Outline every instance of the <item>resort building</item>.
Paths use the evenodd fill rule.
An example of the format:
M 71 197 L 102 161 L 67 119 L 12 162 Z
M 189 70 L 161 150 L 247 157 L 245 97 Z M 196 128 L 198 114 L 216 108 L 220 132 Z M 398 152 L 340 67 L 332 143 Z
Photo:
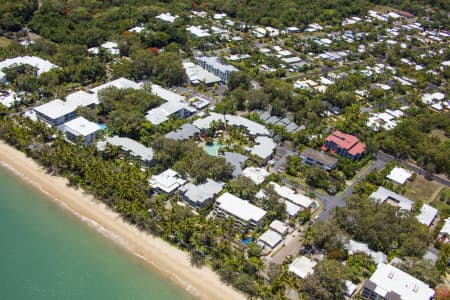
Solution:
M 270 229 L 276 232 L 282 236 L 283 236 L 287 235 L 289 228 L 286 224 L 278 220 L 274 220 L 269 226 Z
M 408 179 L 412 176 L 412 173 L 411 172 L 404 169 L 405 168 L 398 167 L 394 167 L 391 171 L 386 177 L 395 183 L 401 185 L 405 184 Z
M 6 59 L 0 62 L 0 77 L 0 81 L 5 81 L 6 77 L 5 73 L 1 71 L 6 68 L 16 67 L 24 65 L 28 65 L 36 69 L 37 69 L 37 76 L 39 76 L 43 73 L 50 71 L 50 70 L 59 67 L 52 63 L 47 60 L 42 59 L 38 57 L 32 56 L 20 56 L 18 57 Z
M 189 84 L 194 85 L 198 85 L 201 83 L 203 83 L 208 86 L 212 85 L 221 81 L 221 79 L 217 76 L 211 73 L 199 66 L 191 62 L 183 62 L 183 66 L 187 75 L 189 80 Z
M 198 209 L 203 207 L 212 201 L 214 197 L 222 191 L 224 184 L 223 182 L 218 182 L 208 178 L 205 183 L 200 184 L 196 185 L 192 183 L 188 183 L 180 187 L 179 189 L 184 201 L 194 208 Z
M 156 84 L 151 84 L 151 93 L 161 98 L 166 101 L 166 102 L 159 106 L 148 111 L 145 116 L 148 121 L 154 125 L 159 125 L 168 120 L 172 116 L 176 116 L 179 118 L 185 118 L 189 116 L 197 110 L 190 106 L 186 101 L 185 97 L 178 94 L 170 91 Z
M 273 187 L 274 191 L 281 197 L 286 200 L 293 203 L 294 204 L 303 208 L 304 209 L 309 209 L 313 203 L 312 199 L 304 195 L 297 193 L 291 189 L 285 186 L 281 186 L 278 184 L 274 182 L 270 182 L 269 185 Z
M 12 107 L 14 103 L 17 103 L 22 101 L 21 97 L 19 96 L 14 92 L 10 90 L 0 90 L 0 104 L 4 105 L 5 107 L 10 108 Z
M 271 174 L 262 168 L 251 167 L 247 167 L 247 168 L 243 170 L 243 176 L 244 176 L 250 179 L 257 185 L 258 185 L 264 182 L 265 178 L 269 176 Z
M 324 145 L 323 150 L 330 150 L 335 152 L 342 156 L 346 157 L 352 160 L 355 160 L 361 158 L 365 150 L 365 145 L 360 142 L 358 138 L 352 135 L 344 133 L 340 131 L 335 131 L 333 134 L 327 137 Z
M 238 69 L 231 65 L 222 63 L 218 57 L 199 56 L 195 58 L 198 65 L 209 72 L 220 78 L 222 82 L 227 83 L 228 81 L 229 76 L 231 72 L 236 72 L 239 70 Z
M 91 122 L 86 119 L 82 117 L 78 117 L 66 123 L 62 126 L 62 132 L 64 133 L 66 140 L 72 143 L 76 143 L 80 138 L 85 145 L 89 145 L 94 141 L 101 129 L 99 125 L 95 123 Z
M 170 139 L 176 140 L 180 141 L 189 139 L 198 135 L 199 135 L 200 131 L 198 128 L 193 125 L 189 123 L 187 123 L 183 125 L 178 129 L 170 132 L 165 135 L 165 138 Z
M 325 154 L 325 153 L 310 148 L 306 148 L 300 155 L 300 157 L 303 161 L 304 163 L 312 165 L 316 165 L 320 166 L 323 170 L 329 171 L 335 168 L 337 164 L 338 160 L 335 158 Z
M 192 124 L 201 130 L 204 131 L 208 130 L 213 122 L 221 122 L 227 126 L 231 126 L 242 127 L 246 129 L 249 135 L 256 136 L 260 135 L 261 136 L 267 136 L 270 134 L 268 130 L 265 126 L 240 116 L 230 115 L 226 115 L 210 112 L 208 116 L 204 118 L 195 120 Z
M 103 141 L 99 141 L 96 146 L 99 151 L 105 151 L 107 144 L 119 147 L 122 151 L 130 155 L 130 157 L 134 159 L 139 160 L 142 165 L 148 167 L 152 163 L 154 155 L 153 149 L 145 146 L 138 142 L 132 139 L 125 137 L 114 136 L 112 137 L 108 137 Z
M 215 215 L 220 218 L 223 217 L 234 217 L 235 221 L 235 226 L 245 231 L 248 229 L 253 229 L 261 225 L 262 225 L 262 221 L 266 214 L 266 211 L 260 208 L 255 206 L 247 201 L 226 192 L 216 199 Z
M 53 126 L 58 126 L 75 118 L 76 116 L 75 112 L 78 107 L 88 107 L 93 108 L 98 104 L 98 100 L 96 95 L 83 91 L 78 91 L 74 93 L 67 96 L 65 101 L 58 99 L 53 100 L 49 102 L 33 108 L 34 111 L 39 119 Z
M 264 165 L 271 159 L 272 159 L 276 146 L 276 144 L 273 140 L 273 139 L 266 136 L 257 136 L 255 139 L 253 147 L 249 149 L 251 154 L 255 155 L 261 159 L 261 161 L 260 165 Z
M 377 299 L 396 300 L 429 300 L 433 298 L 434 294 L 434 290 L 429 287 L 428 285 L 405 272 L 389 264 L 382 263 L 377 266 L 377 270 L 372 275 L 364 284 L 361 296 L 364 299 L 372 299 L 379 300 Z
M 245 163 L 248 159 L 248 157 L 239 153 L 229 152 L 224 152 L 224 157 L 227 162 L 232 165 L 233 169 L 232 175 L 234 179 L 235 178 L 243 174 L 242 168 Z
M 257 240 L 257 244 L 261 246 L 261 248 L 268 248 L 272 250 L 282 243 L 283 239 L 281 235 L 274 231 L 270 229 L 269 229 L 263 233 Z
M 180 176 L 177 172 L 171 169 L 167 169 L 167 170 L 157 175 L 152 175 L 149 182 L 153 189 L 159 192 L 162 192 L 167 194 L 171 194 L 175 192 L 179 188 L 187 182 L 187 181 Z
M 100 91 L 107 88 L 114 87 L 120 89 L 140 89 L 142 88 L 142 84 L 122 77 L 117 79 L 103 84 L 92 89 L 91 90 L 93 93 L 97 95 L 99 91 Z
M 376 191 L 371 194 L 369 197 L 381 203 L 386 202 L 394 206 L 398 207 L 402 210 L 412 211 L 414 207 L 414 202 L 411 200 L 403 196 L 389 190 L 383 187 L 379 187 Z M 423 204 L 420 212 L 416 217 L 419 222 L 425 225 L 430 226 L 437 215 L 438 211 L 437 209 L 427 204 Z
M 288 270 L 296 275 L 300 278 L 303 279 L 307 277 L 309 275 L 314 273 L 314 268 L 317 263 L 318 262 L 313 261 L 310 259 L 304 256 L 300 256 L 295 259 L 289 266 Z

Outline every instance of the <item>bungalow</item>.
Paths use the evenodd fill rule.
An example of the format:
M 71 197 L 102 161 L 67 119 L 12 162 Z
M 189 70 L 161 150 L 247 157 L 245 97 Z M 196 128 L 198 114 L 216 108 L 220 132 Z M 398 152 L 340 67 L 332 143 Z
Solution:
M 149 184 L 157 191 L 168 194 L 171 194 L 186 183 L 187 181 L 180 176 L 177 172 L 171 169 L 167 169 L 167 170 L 157 175 L 152 175 L 149 180 Z
M 361 158 L 363 154 L 365 149 L 365 145 L 360 142 L 358 138 L 352 135 L 344 133 L 340 131 L 335 131 L 334 133 L 326 138 L 325 144 L 323 148 L 325 150 L 329 149 L 339 154 L 352 160 L 355 160 Z
M 304 163 L 312 165 L 318 165 L 323 169 L 327 171 L 329 171 L 335 168 L 337 164 L 338 160 L 336 158 L 329 156 L 324 153 L 310 148 L 306 148 L 300 155 L 300 157 L 303 161 Z
M 412 175 L 412 173 L 411 172 L 399 167 L 394 167 L 391 171 L 387 176 L 387 178 L 394 182 L 400 185 L 403 185 Z
M 243 229 L 241 230 L 246 231 L 247 227 L 249 229 L 253 229 L 262 225 L 262 221 L 266 214 L 266 211 L 258 207 L 257 207 L 245 200 L 243 200 L 227 192 L 216 199 L 215 215 L 220 218 L 225 217 L 233 217 L 235 220 L 235 227 Z
M 98 124 L 91 122 L 86 119 L 82 117 L 78 117 L 66 123 L 62 127 L 62 132 L 64 133 L 66 140 L 72 143 L 76 143 L 80 137 L 84 144 L 89 145 L 93 142 L 98 134 L 102 130 Z
M 191 206 L 197 209 L 201 208 L 210 203 L 217 194 L 221 192 L 224 185 L 224 183 L 215 181 L 208 178 L 205 183 L 200 184 L 196 185 L 192 183 L 188 183 L 180 187 L 180 192 L 183 199 L 186 202 Z
M 316 265 L 318 263 L 304 256 L 300 256 L 295 259 L 289 266 L 289 271 L 293 273 L 299 277 L 299 278 L 304 279 L 309 275 L 314 273 L 314 268 Z

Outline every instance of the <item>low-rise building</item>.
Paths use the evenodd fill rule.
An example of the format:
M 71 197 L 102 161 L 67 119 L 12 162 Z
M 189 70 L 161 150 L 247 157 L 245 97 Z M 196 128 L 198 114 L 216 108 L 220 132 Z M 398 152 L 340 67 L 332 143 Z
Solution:
M 72 143 L 76 143 L 80 137 L 84 144 L 89 145 L 94 141 L 101 129 L 99 125 L 95 123 L 91 122 L 86 119 L 82 117 L 78 117 L 66 123 L 62 126 L 62 132 L 64 133 L 66 140 Z
M 131 158 L 139 160 L 143 166 L 148 166 L 152 163 L 154 156 L 154 152 L 152 148 L 147 147 L 136 141 L 132 139 L 125 137 L 114 136 L 112 137 L 108 137 L 103 141 L 99 141 L 96 146 L 99 151 L 105 151 L 107 144 L 115 146 L 120 147 L 121 150 L 125 152 L 131 156 Z
M 180 141 L 189 139 L 196 136 L 200 133 L 200 130 L 192 124 L 187 123 L 183 125 L 178 129 L 170 132 L 165 135 L 165 138 L 169 139 L 178 140 Z
M 257 240 L 257 244 L 264 248 L 266 247 L 272 250 L 282 243 L 283 239 L 281 235 L 274 231 L 270 229 L 269 229 L 263 233 Z
M 289 228 L 286 224 L 278 220 L 274 220 L 269 226 L 270 229 L 276 232 L 282 236 L 283 236 L 287 235 Z
M 6 59 L 0 62 L 0 77 L 0 81 L 4 81 L 6 77 L 5 73 L 1 71 L 6 68 L 15 67 L 23 65 L 28 65 L 33 67 L 37 69 L 37 76 L 39 76 L 43 73 L 50 71 L 50 70 L 59 67 L 54 64 L 46 60 L 33 56 L 20 56 L 18 57 Z
M 225 160 L 230 164 L 233 168 L 232 176 L 235 178 L 241 175 L 242 175 L 242 168 L 245 163 L 248 159 L 248 157 L 239 153 L 229 152 L 225 152 L 224 155 Z
M 189 80 L 189 83 L 193 85 L 197 85 L 201 83 L 203 83 L 207 85 L 208 86 L 212 85 L 221 81 L 221 78 L 213 74 L 199 66 L 191 62 L 183 62 L 183 66 L 185 70 Z
M 305 209 L 309 209 L 313 203 L 312 199 L 304 195 L 297 193 L 291 189 L 285 186 L 281 186 L 278 184 L 274 182 L 270 182 L 269 185 L 273 187 L 274 191 L 281 197 L 290 202 Z
M 180 176 L 177 172 L 171 169 L 167 169 L 167 170 L 157 175 L 152 175 L 149 182 L 153 189 L 157 191 L 165 193 L 170 194 L 174 193 L 177 189 L 186 183 L 187 181 Z
M 249 229 L 253 229 L 261 225 L 262 225 L 262 221 L 266 214 L 266 211 L 252 204 L 245 200 L 243 200 L 238 197 L 226 192 L 216 199 L 215 215 L 220 218 L 221 217 L 234 217 L 235 221 L 235 226 L 244 230 Z
M 369 197 L 381 203 L 386 202 L 403 210 L 411 211 L 414 207 L 414 202 L 411 200 L 403 196 L 389 190 L 383 187 L 379 187 L 376 191 L 372 193 Z M 416 217 L 419 222 L 425 225 L 430 226 L 437 215 L 438 211 L 437 209 L 427 204 L 423 204 L 420 213 Z
M 224 183 L 215 181 L 208 178 L 205 183 L 200 184 L 196 185 L 192 183 L 188 183 L 180 187 L 180 192 L 183 199 L 185 201 L 191 206 L 198 209 L 203 207 L 212 201 L 214 197 L 222 191 Z
M 412 175 L 412 173 L 408 171 L 403 168 L 399 167 L 394 167 L 391 171 L 387 176 L 387 178 L 394 182 L 400 185 L 403 185 Z
M 371 114 L 367 121 L 366 125 L 376 131 L 380 130 L 380 128 L 384 128 L 384 129 L 389 131 L 397 126 L 397 119 L 403 116 L 404 114 L 402 111 L 398 110 L 389 110 L 389 109 L 384 112 Z
M 276 144 L 272 138 L 265 136 L 257 136 L 255 139 L 254 144 L 252 148 L 250 148 L 250 153 L 260 158 L 261 160 L 261 164 L 259 165 L 264 165 L 271 159 L 272 159 L 276 146 Z
M 365 150 L 365 145 L 360 142 L 358 138 L 352 135 L 344 133 L 340 131 L 335 131 L 334 133 L 327 137 L 324 146 L 324 150 L 328 149 L 337 153 L 340 155 L 348 158 L 354 160 L 361 158 Z
M 304 256 L 300 256 L 295 259 L 289 266 L 289 271 L 293 273 L 302 279 L 306 278 L 309 275 L 314 273 L 314 267 L 316 266 L 317 262 L 313 261 L 310 259 Z
M 239 70 L 236 68 L 228 64 L 222 63 L 218 57 L 200 56 L 195 58 L 198 65 L 202 67 L 204 69 L 217 76 L 221 79 L 222 82 L 227 83 L 228 81 L 229 76 L 231 72 L 236 72 Z
M 361 294 L 363 299 L 372 299 L 413 300 L 430 300 L 434 295 L 434 290 L 430 288 L 427 284 L 423 282 L 403 271 L 389 264 L 384 264 L 382 263 L 377 266 L 377 270 L 372 275 L 364 284 Z
M 265 169 L 261 168 L 251 167 L 247 167 L 247 168 L 243 170 L 243 175 L 248 178 L 252 180 L 256 185 L 258 185 L 264 182 L 265 178 L 269 176 L 270 174 Z
M 335 158 L 325 154 L 325 153 L 310 148 L 306 148 L 300 155 L 300 157 L 303 161 L 304 163 L 312 165 L 316 165 L 320 166 L 323 170 L 329 171 L 336 167 L 338 160 Z
M 450 242 L 450 217 L 448 217 L 445 221 L 445 222 L 440 232 L 439 233 L 438 238 L 441 242 L 446 243 Z

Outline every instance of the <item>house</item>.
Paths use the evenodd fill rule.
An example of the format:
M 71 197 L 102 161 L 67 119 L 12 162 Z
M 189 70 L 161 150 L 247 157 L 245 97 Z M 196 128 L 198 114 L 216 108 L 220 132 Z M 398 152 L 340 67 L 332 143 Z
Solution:
M 171 15 L 171 13 L 169 12 L 167 13 L 163 13 L 155 17 L 156 18 L 166 22 L 173 23 L 178 16 L 176 15 Z
M 53 126 L 58 126 L 62 124 L 75 118 L 76 116 L 75 112 L 78 107 L 88 107 L 92 108 L 98 104 L 98 99 L 94 94 L 83 91 L 78 91 L 74 93 L 67 96 L 65 101 L 58 99 L 53 100 L 49 102 L 33 108 L 38 118 L 39 119 Z
M 395 110 L 393 111 L 388 109 L 384 112 L 380 113 L 375 113 L 371 114 L 367 121 L 367 126 L 371 128 L 375 131 L 377 131 L 383 128 L 386 130 L 390 130 L 396 127 L 397 125 L 397 119 L 403 116 L 405 114 L 401 111 L 399 110 Z
M 366 254 L 372 258 L 376 264 L 384 263 L 388 263 L 388 259 L 387 255 L 380 251 L 377 252 L 370 249 L 368 245 L 368 244 L 360 242 L 350 239 L 344 246 L 347 250 L 349 255 L 352 255 L 361 252 Z
M 62 132 L 64 133 L 66 140 L 72 143 L 76 143 L 80 137 L 85 145 L 90 145 L 94 141 L 101 129 L 99 125 L 95 123 L 89 121 L 83 117 L 78 117 L 63 124 L 62 127 Z
M 28 65 L 34 67 L 37 71 L 37 76 L 39 76 L 43 73 L 47 72 L 53 69 L 59 67 L 54 64 L 46 60 L 33 56 L 20 56 L 18 57 L 6 59 L 0 62 L 0 81 L 6 81 L 6 75 L 2 70 L 6 68 L 15 67 L 23 65 Z
M 208 31 L 203 29 L 199 26 L 190 26 L 185 29 L 191 34 L 191 35 L 197 38 L 209 37 L 210 35 Z
M 372 193 L 369 197 L 381 203 L 386 202 L 394 206 L 398 207 L 402 210 L 412 211 L 414 207 L 414 202 L 411 200 L 403 196 L 393 192 L 383 187 L 379 187 L 376 191 Z M 420 213 L 416 217 L 419 222 L 425 225 L 430 226 L 433 221 L 437 215 L 438 210 L 431 206 L 427 204 L 423 204 Z
M 92 89 L 90 91 L 97 95 L 99 91 L 103 90 L 104 89 L 114 87 L 120 89 L 141 89 L 142 87 L 142 83 L 138 83 L 134 81 L 122 77 L 103 84 Z
M 11 108 L 15 102 L 16 103 L 23 101 L 22 100 L 20 96 L 19 96 L 14 92 L 10 90 L 0 90 L 0 103 L 8 108 Z
M 310 259 L 304 256 L 300 256 L 295 259 L 289 266 L 288 270 L 298 276 L 299 278 L 304 279 L 309 275 L 314 273 L 314 268 L 317 263 L 318 262 L 313 261 Z
M 243 170 L 243 176 L 244 176 L 250 179 L 257 185 L 258 185 L 264 182 L 265 178 L 270 175 L 265 169 L 261 168 L 251 167 L 247 167 L 247 168 Z
M 430 300 L 434 295 L 434 290 L 430 288 L 427 284 L 419 280 L 405 272 L 389 264 L 382 263 L 377 266 L 377 270 L 372 275 L 364 284 L 361 295 L 363 299 L 412 300 Z
M 270 229 L 276 232 L 282 236 L 283 236 L 287 235 L 289 227 L 284 223 L 278 220 L 273 220 L 269 226 Z
M 235 220 L 235 226 L 244 230 L 248 228 L 253 229 L 262 225 L 262 221 L 266 214 L 266 211 L 260 208 L 255 206 L 247 201 L 226 192 L 216 199 L 215 215 L 220 218 L 223 217 L 233 217 Z
M 198 209 L 203 207 L 212 201 L 215 196 L 223 190 L 224 183 L 215 181 L 208 178 L 205 183 L 200 184 L 196 185 L 192 183 L 188 183 L 184 185 L 179 188 L 181 195 L 184 201 L 194 208 Z
M 411 172 L 404 169 L 405 168 L 398 167 L 394 167 L 391 171 L 386 177 L 395 183 L 402 185 L 412 176 L 412 173 Z
M 210 86 L 221 81 L 221 79 L 217 76 L 211 73 L 199 66 L 191 62 L 187 61 L 188 62 L 183 62 L 183 66 L 187 75 L 189 80 L 189 84 L 193 85 L 197 85 L 201 83 L 203 83 L 208 86 Z
M 314 201 L 312 199 L 304 195 L 296 193 L 296 192 L 289 188 L 285 186 L 281 186 L 278 184 L 274 182 L 270 182 L 269 185 L 273 187 L 274 191 L 281 197 L 290 202 L 305 209 L 309 209 Z
M 325 154 L 325 153 L 310 148 L 306 148 L 300 155 L 300 157 L 303 161 L 304 163 L 312 165 L 316 165 L 320 166 L 323 170 L 329 171 L 335 168 L 337 164 L 338 160 L 335 158 Z
M 169 139 L 178 140 L 180 141 L 189 139 L 196 136 L 200 133 L 199 129 L 193 125 L 189 123 L 187 123 L 183 125 L 178 129 L 170 132 L 165 135 L 165 138 Z
M 272 140 L 274 139 L 264 136 L 257 136 L 255 139 L 254 144 L 252 148 L 250 148 L 250 153 L 258 157 L 262 160 L 260 165 L 265 165 L 272 157 L 276 147 L 276 143 Z
M 171 169 L 167 169 L 167 170 L 157 175 L 152 175 L 149 182 L 153 189 L 157 191 L 162 192 L 167 194 L 171 194 L 176 191 L 176 190 L 187 182 L 187 181 L 180 176 L 177 172 Z
M 324 150 L 328 149 L 337 153 L 342 156 L 346 157 L 352 160 L 355 160 L 361 158 L 365 150 L 365 145 L 360 142 L 358 138 L 352 135 L 344 133 L 338 130 L 326 138 L 325 144 L 323 148 Z
M 104 151 L 108 144 L 119 147 L 123 151 L 128 154 L 134 159 L 139 160 L 143 166 L 148 166 L 152 163 L 154 156 L 154 152 L 152 148 L 147 147 L 136 141 L 132 139 L 125 137 L 114 136 L 112 137 L 108 137 L 103 141 L 99 141 L 96 146 L 99 151 Z
M 222 82 L 227 83 L 228 81 L 229 76 L 231 72 L 236 72 L 239 70 L 233 66 L 226 64 L 222 63 L 218 57 L 200 56 L 196 57 L 195 56 L 196 63 L 204 69 L 220 78 Z
M 281 235 L 274 231 L 270 229 L 269 229 L 263 233 L 257 240 L 257 244 L 264 248 L 266 247 L 272 250 L 282 243 L 283 239 Z

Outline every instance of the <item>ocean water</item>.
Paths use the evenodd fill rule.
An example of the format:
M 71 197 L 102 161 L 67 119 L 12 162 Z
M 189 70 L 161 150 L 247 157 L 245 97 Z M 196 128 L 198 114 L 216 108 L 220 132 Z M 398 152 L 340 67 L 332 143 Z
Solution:
M 47 299 L 94 299 L 98 300 L 107 299 L 193 299 L 189 294 L 136 257 L 119 247 L 60 206 L 17 178 L 7 170 L 0 166 L 0 299 Z

